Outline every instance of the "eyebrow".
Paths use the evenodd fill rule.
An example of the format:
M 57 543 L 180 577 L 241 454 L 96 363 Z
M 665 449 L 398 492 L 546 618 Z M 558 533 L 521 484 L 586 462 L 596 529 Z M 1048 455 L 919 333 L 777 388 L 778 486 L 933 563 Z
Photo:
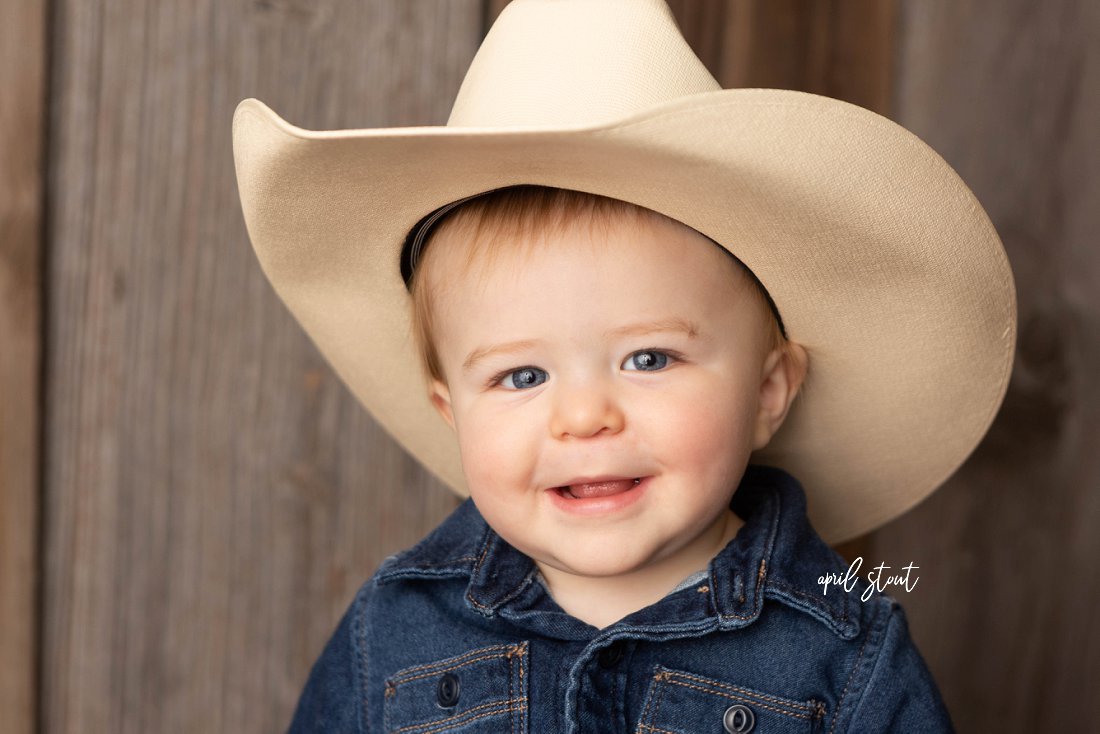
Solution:
M 697 337 L 699 330 L 694 323 L 684 318 L 674 317 L 650 322 L 643 322 L 615 328 L 604 333 L 604 338 L 609 339 L 650 334 L 660 332 L 683 332 L 690 338 Z M 541 340 L 521 340 L 497 345 L 478 348 L 469 353 L 463 364 L 463 371 L 467 372 L 477 363 L 493 355 L 515 353 L 538 345 Z

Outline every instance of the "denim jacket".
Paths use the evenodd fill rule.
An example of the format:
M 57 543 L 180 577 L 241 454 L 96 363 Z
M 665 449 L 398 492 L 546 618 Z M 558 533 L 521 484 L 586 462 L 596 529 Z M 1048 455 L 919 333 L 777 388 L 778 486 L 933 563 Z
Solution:
M 874 589 L 864 602 L 865 580 L 824 590 L 818 579 L 830 572 L 843 576 L 849 565 L 818 536 L 807 519 L 804 489 L 792 476 L 778 468 L 750 465 L 730 503 L 745 523 L 734 538 L 710 563 L 702 579 L 685 584 L 654 603 L 601 630 L 562 611 L 541 583 L 534 563 L 491 530 L 469 499 L 417 545 L 386 560 L 358 592 L 310 674 L 290 727 L 290 732 L 436 733 L 687 734 L 757 731 L 762 733 L 953 732 L 952 724 L 929 670 L 909 635 L 905 614 L 895 599 Z

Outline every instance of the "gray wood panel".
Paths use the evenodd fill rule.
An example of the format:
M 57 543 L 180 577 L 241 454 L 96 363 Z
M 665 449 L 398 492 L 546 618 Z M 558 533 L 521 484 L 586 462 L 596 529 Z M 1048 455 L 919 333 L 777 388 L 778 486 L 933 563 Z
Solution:
M 947 484 L 913 511 L 874 535 L 874 557 L 897 567 L 912 561 L 921 566 L 919 586 L 904 598 L 913 634 L 921 643 L 961 732 L 1096 731 L 1095 699 L 1100 687 L 1100 575 L 1097 561 L 1100 557 L 1100 401 L 1094 380 L 1100 372 L 1100 172 L 1100 7 L 1095 2 L 1004 0 L 900 3 L 898 75 L 895 92 L 895 118 L 929 142 L 973 188 L 1001 235 L 1015 273 L 1020 321 L 1016 361 L 1006 401 L 985 441 Z
M 44 489 L 47 514 L 44 727 L 49 732 L 167 732 L 278 731 L 285 727 L 309 669 L 353 595 L 385 555 L 416 541 L 457 504 L 378 429 L 330 370 L 263 277 L 246 235 L 235 186 L 230 133 L 233 108 L 243 97 L 258 96 L 296 125 L 319 128 L 442 124 L 481 35 L 480 0 L 183 2 L 61 1 L 54 8 L 54 48 L 48 344 L 50 354 Z
M 33 0 L 0 0 L 0 731 L 10 734 L 29 734 L 35 727 L 37 684 L 39 529 L 39 450 L 41 366 L 43 232 L 45 218 L 44 173 L 46 98 L 46 3 Z
M 267 284 L 250 249 L 237 201 L 230 143 L 230 116 L 239 99 L 256 95 L 298 126 L 323 128 L 442 124 L 478 41 L 504 0 L 286 0 L 163 2 L 60 0 L 51 11 L 46 354 L 42 495 L 45 537 L 41 707 L 45 731 L 270 731 L 283 729 L 310 667 L 357 588 L 385 555 L 416 541 L 457 503 L 385 435 L 343 387 Z M 1100 688 L 1098 538 L 1100 401 L 1088 380 L 1100 367 L 1097 236 L 1100 168 L 1093 129 L 1100 118 L 1100 10 L 1080 1 L 893 2 L 804 0 L 672 0 L 686 36 L 723 85 L 795 88 L 840 97 L 889 115 L 931 142 L 974 189 L 1001 233 L 1018 278 L 1021 322 L 1018 360 L 1006 403 L 986 441 L 945 487 L 904 517 L 841 551 L 899 567 L 913 561 L 922 567 L 918 589 L 898 596 L 961 731 L 1087 730 L 1091 694 Z M 22 351 L 0 353 L 0 642 L 23 647 L 0 661 L 0 704 L 13 702 L 20 734 L 32 727 L 34 664 L 30 571 L 18 549 L 34 549 L 33 499 L 37 453 L 30 398 L 7 399 L 34 389 L 33 245 L 8 246 L 10 221 L 32 242 L 34 214 L 0 208 L 0 344 L 13 334 Z M 7 117 L 0 122 L 4 155 L 28 155 L 8 134 L 12 118 L 28 132 L 35 116 Z M 0 73 L 19 81 L 20 100 L 42 82 L 8 63 Z M 16 191 L 30 192 L 38 163 L 20 179 Z

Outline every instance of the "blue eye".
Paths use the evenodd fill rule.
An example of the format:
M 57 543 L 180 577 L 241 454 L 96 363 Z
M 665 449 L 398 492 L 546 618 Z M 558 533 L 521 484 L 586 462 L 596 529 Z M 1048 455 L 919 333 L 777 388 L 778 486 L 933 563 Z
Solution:
M 664 368 L 668 363 L 669 359 L 669 355 L 663 352 L 655 350 L 642 350 L 631 355 L 624 363 L 623 368 L 629 371 L 656 371 Z
M 545 382 L 548 376 L 546 372 L 536 367 L 525 367 L 502 375 L 499 380 L 499 384 L 510 390 L 516 390 L 534 387 Z

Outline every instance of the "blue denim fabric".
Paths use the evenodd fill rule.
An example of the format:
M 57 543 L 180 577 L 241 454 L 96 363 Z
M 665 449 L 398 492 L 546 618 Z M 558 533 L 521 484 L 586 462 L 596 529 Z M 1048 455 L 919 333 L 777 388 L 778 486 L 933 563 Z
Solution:
M 290 727 L 291 732 L 398 732 L 405 734 L 501 732 L 692 734 L 703 732 L 953 732 L 951 721 L 925 663 L 909 636 L 905 614 L 894 598 L 877 592 L 861 602 L 867 582 L 860 579 L 849 593 L 834 585 L 824 595 L 817 579 L 828 572 L 844 574 L 849 565 L 818 536 L 807 520 L 804 490 L 792 476 L 777 468 L 749 465 L 730 506 L 746 522 L 735 538 L 709 563 L 709 576 L 601 630 L 565 613 L 536 579 L 536 565 L 491 531 L 469 499 L 415 547 L 386 559 L 372 578 L 362 586 L 310 674 Z

